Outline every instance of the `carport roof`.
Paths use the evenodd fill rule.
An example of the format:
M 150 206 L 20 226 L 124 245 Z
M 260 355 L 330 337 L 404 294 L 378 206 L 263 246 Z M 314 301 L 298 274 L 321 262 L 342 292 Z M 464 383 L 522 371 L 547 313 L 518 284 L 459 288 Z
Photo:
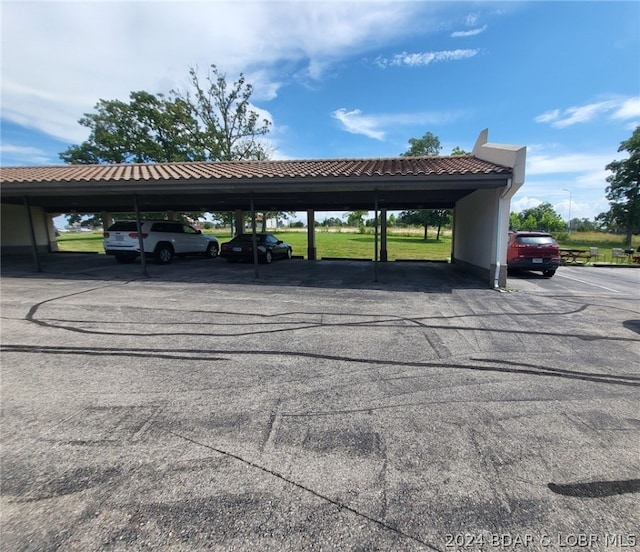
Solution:
M 512 175 L 512 169 L 471 156 L 440 156 L 357 159 L 203 162 L 15 167 L 0 167 L 1 196 L 4 203 L 22 203 L 27 196 L 31 205 L 38 205 L 50 212 L 132 211 L 134 193 L 143 211 L 164 210 L 187 210 L 220 211 L 248 208 L 250 195 L 257 210 L 332 210 L 371 209 L 377 193 L 379 207 L 393 209 L 432 208 L 452 208 L 457 200 L 480 188 L 503 187 Z

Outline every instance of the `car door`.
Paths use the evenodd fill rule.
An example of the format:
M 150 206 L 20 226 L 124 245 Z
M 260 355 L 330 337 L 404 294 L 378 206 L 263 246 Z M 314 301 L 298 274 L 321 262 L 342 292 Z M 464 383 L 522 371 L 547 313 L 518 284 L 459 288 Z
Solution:
M 270 247 L 272 251 L 274 257 L 280 257 L 284 255 L 285 251 L 283 247 L 283 243 L 274 236 L 269 234 L 268 238 Z
M 208 239 L 202 233 L 191 226 L 186 224 L 181 224 L 181 238 L 183 250 L 181 251 L 184 253 L 201 253 L 205 252 L 208 244 Z

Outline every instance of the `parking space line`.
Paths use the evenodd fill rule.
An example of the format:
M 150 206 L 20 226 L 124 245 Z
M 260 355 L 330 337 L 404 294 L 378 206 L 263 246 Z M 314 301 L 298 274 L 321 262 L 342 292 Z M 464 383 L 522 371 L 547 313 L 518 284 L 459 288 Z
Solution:
M 562 274 L 559 272 L 555 275 L 558 276 L 579 282 L 585 284 L 596 287 L 598 287 L 605 290 L 614 292 L 615 293 L 619 293 L 620 291 L 618 290 L 597 284 L 576 278 Z

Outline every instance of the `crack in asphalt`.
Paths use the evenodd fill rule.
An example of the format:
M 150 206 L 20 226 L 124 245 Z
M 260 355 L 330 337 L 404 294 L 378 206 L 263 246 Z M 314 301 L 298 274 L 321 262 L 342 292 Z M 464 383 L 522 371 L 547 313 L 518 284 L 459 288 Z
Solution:
M 438 548 L 426 542 L 418 537 L 405 532 L 398 528 L 393 526 L 388 523 L 356 509 L 306 486 L 291 479 L 276 471 L 261 465 L 230 452 L 164 428 L 160 429 L 178 438 L 196 445 L 207 449 L 234 460 L 278 479 L 284 482 L 316 497 L 323 501 L 334 505 L 357 516 L 377 525 L 402 537 L 411 540 L 436 552 L 442 552 Z

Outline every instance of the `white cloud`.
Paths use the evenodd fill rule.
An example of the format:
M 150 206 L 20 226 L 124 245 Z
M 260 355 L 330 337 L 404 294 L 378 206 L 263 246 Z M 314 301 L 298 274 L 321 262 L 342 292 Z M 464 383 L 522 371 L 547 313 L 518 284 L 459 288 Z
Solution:
M 527 209 L 536 207 L 542 203 L 551 203 L 555 211 L 562 216 L 565 220 L 569 218 L 569 208 L 571 212 L 571 219 L 578 218 L 594 219 L 599 214 L 609 210 L 609 204 L 604 195 L 604 187 L 600 193 L 589 193 L 571 186 L 572 182 L 561 181 L 559 182 L 536 182 L 528 183 L 514 198 L 511 203 L 511 212 L 519 213 Z M 571 203 L 569 201 L 568 189 L 572 190 Z M 521 195 L 524 189 L 526 191 L 525 195 Z
M 536 207 L 544 202 L 539 199 L 535 198 L 531 198 L 527 196 L 523 196 L 518 199 L 514 199 L 511 203 L 511 211 L 518 213 L 528 209 Z
M 2 161 L 1 165 L 44 164 L 51 163 L 51 159 L 46 152 L 38 148 L 26 146 L 18 146 L 11 144 L 4 143 L 0 145 L 0 158 Z M 6 160 L 10 161 L 7 164 Z
M 364 115 L 360 109 L 349 110 L 341 108 L 332 113 L 332 116 L 341 122 L 345 131 L 356 134 L 361 134 L 379 140 L 384 140 L 387 130 L 405 126 L 425 125 L 439 125 L 451 123 L 463 117 L 466 113 L 462 110 L 445 112 L 430 111 L 409 113 L 388 113 Z
M 537 123 L 550 123 L 553 128 L 565 128 L 574 124 L 590 122 L 604 114 L 610 113 L 610 118 L 620 120 L 624 120 L 640 116 L 640 97 L 632 97 L 628 98 L 619 98 L 595 102 L 579 106 L 573 106 L 562 110 L 556 109 L 545 112 L 534 118 Z
M 378 122 L 374 118 L 363 115 L 359 109 L 348 111 L 344 108 L 340 108 L 332 113 L 332 116 L 341 122 L 346 131 L 355 134 L 361 134 L 377 140 L 383 140 L 385 135 L 383 131 L 377 128 Z
M 629 98 L 623 101 L 616 109 L 612 115 L 612 118 L 625 120 L 630 119 L 637 117 L 640 117 L 640 97 L 635 97 L 633 98 Z
M 545 154 L 532 154 L 527 156 L 526 174 L 531 175 L 572 173 L 581 173 L 597 171 L 604 171 L 604 167 L 615 158 L 613 153 L 570 153 L 557 155 Z
M 482 33 L 487 29 L 487 25 L 481 26 L 483 27 L 468 30 L 466 31 L 456 31 L 450 34 L 453 39 L 454 38 L 466 37 L 475 36 Z
M 551 111 L 546 112 L 536 117 L 535 120 L 537 122 L 552 122 L 556 120 L 560 117 L 560 109 L 556 109 Z
M 458 49 L 454 50 L 438 51 L 412 53 L 404 52 L 396 54 L 389 58 L 379 57 L 374 62 L 380 67 L 384 68 L 392 66 L 422 67 L 432 63 L 464 60 L 475 56 L 481 51 L 478 49 Z
M 530 147 L 527 157 L 526 182 L 516 194 L 511 204 L 511 210 L 517 212 L 544 202 L 550 202 L 557 212 L 566 218 L 569 210 L 569 189 L 571 193 L 571 218 L 583 218 L 592 219 L 600 213 L 609 210 L 609 204 L 605 197 L 606 177 L 610 174 L 604 167 L 619 155 L 614 148 L 609 151 L 581 152 L 556 152 L 557 145 L 549 146 L 535 145 Z
M 368 2 L 365 10 L 360 2 L 144 2 L 140 1 L 88 2 L 49 1 L 45 2 L 4 2 L 2 8 L 2 116 L 7 120 L 75 143 L 86 138 L 87 130 L 76 123 L 83 113 L 91 111 L 98 99 L 126 99 L 132 90 L 166 92 L 172 88 L 186 88 L 188 68 L 193 65 L 204 69 L 214 62 L 232 78 L 243 71 L 254 85 L 254 101 L 267 101 L 275 96 L 282 84 L 298 76 L 317 79 L 346 52 L 357 54 L 404 32 L 415 23 L 416 15 L 432 9 L 418 3 Z

